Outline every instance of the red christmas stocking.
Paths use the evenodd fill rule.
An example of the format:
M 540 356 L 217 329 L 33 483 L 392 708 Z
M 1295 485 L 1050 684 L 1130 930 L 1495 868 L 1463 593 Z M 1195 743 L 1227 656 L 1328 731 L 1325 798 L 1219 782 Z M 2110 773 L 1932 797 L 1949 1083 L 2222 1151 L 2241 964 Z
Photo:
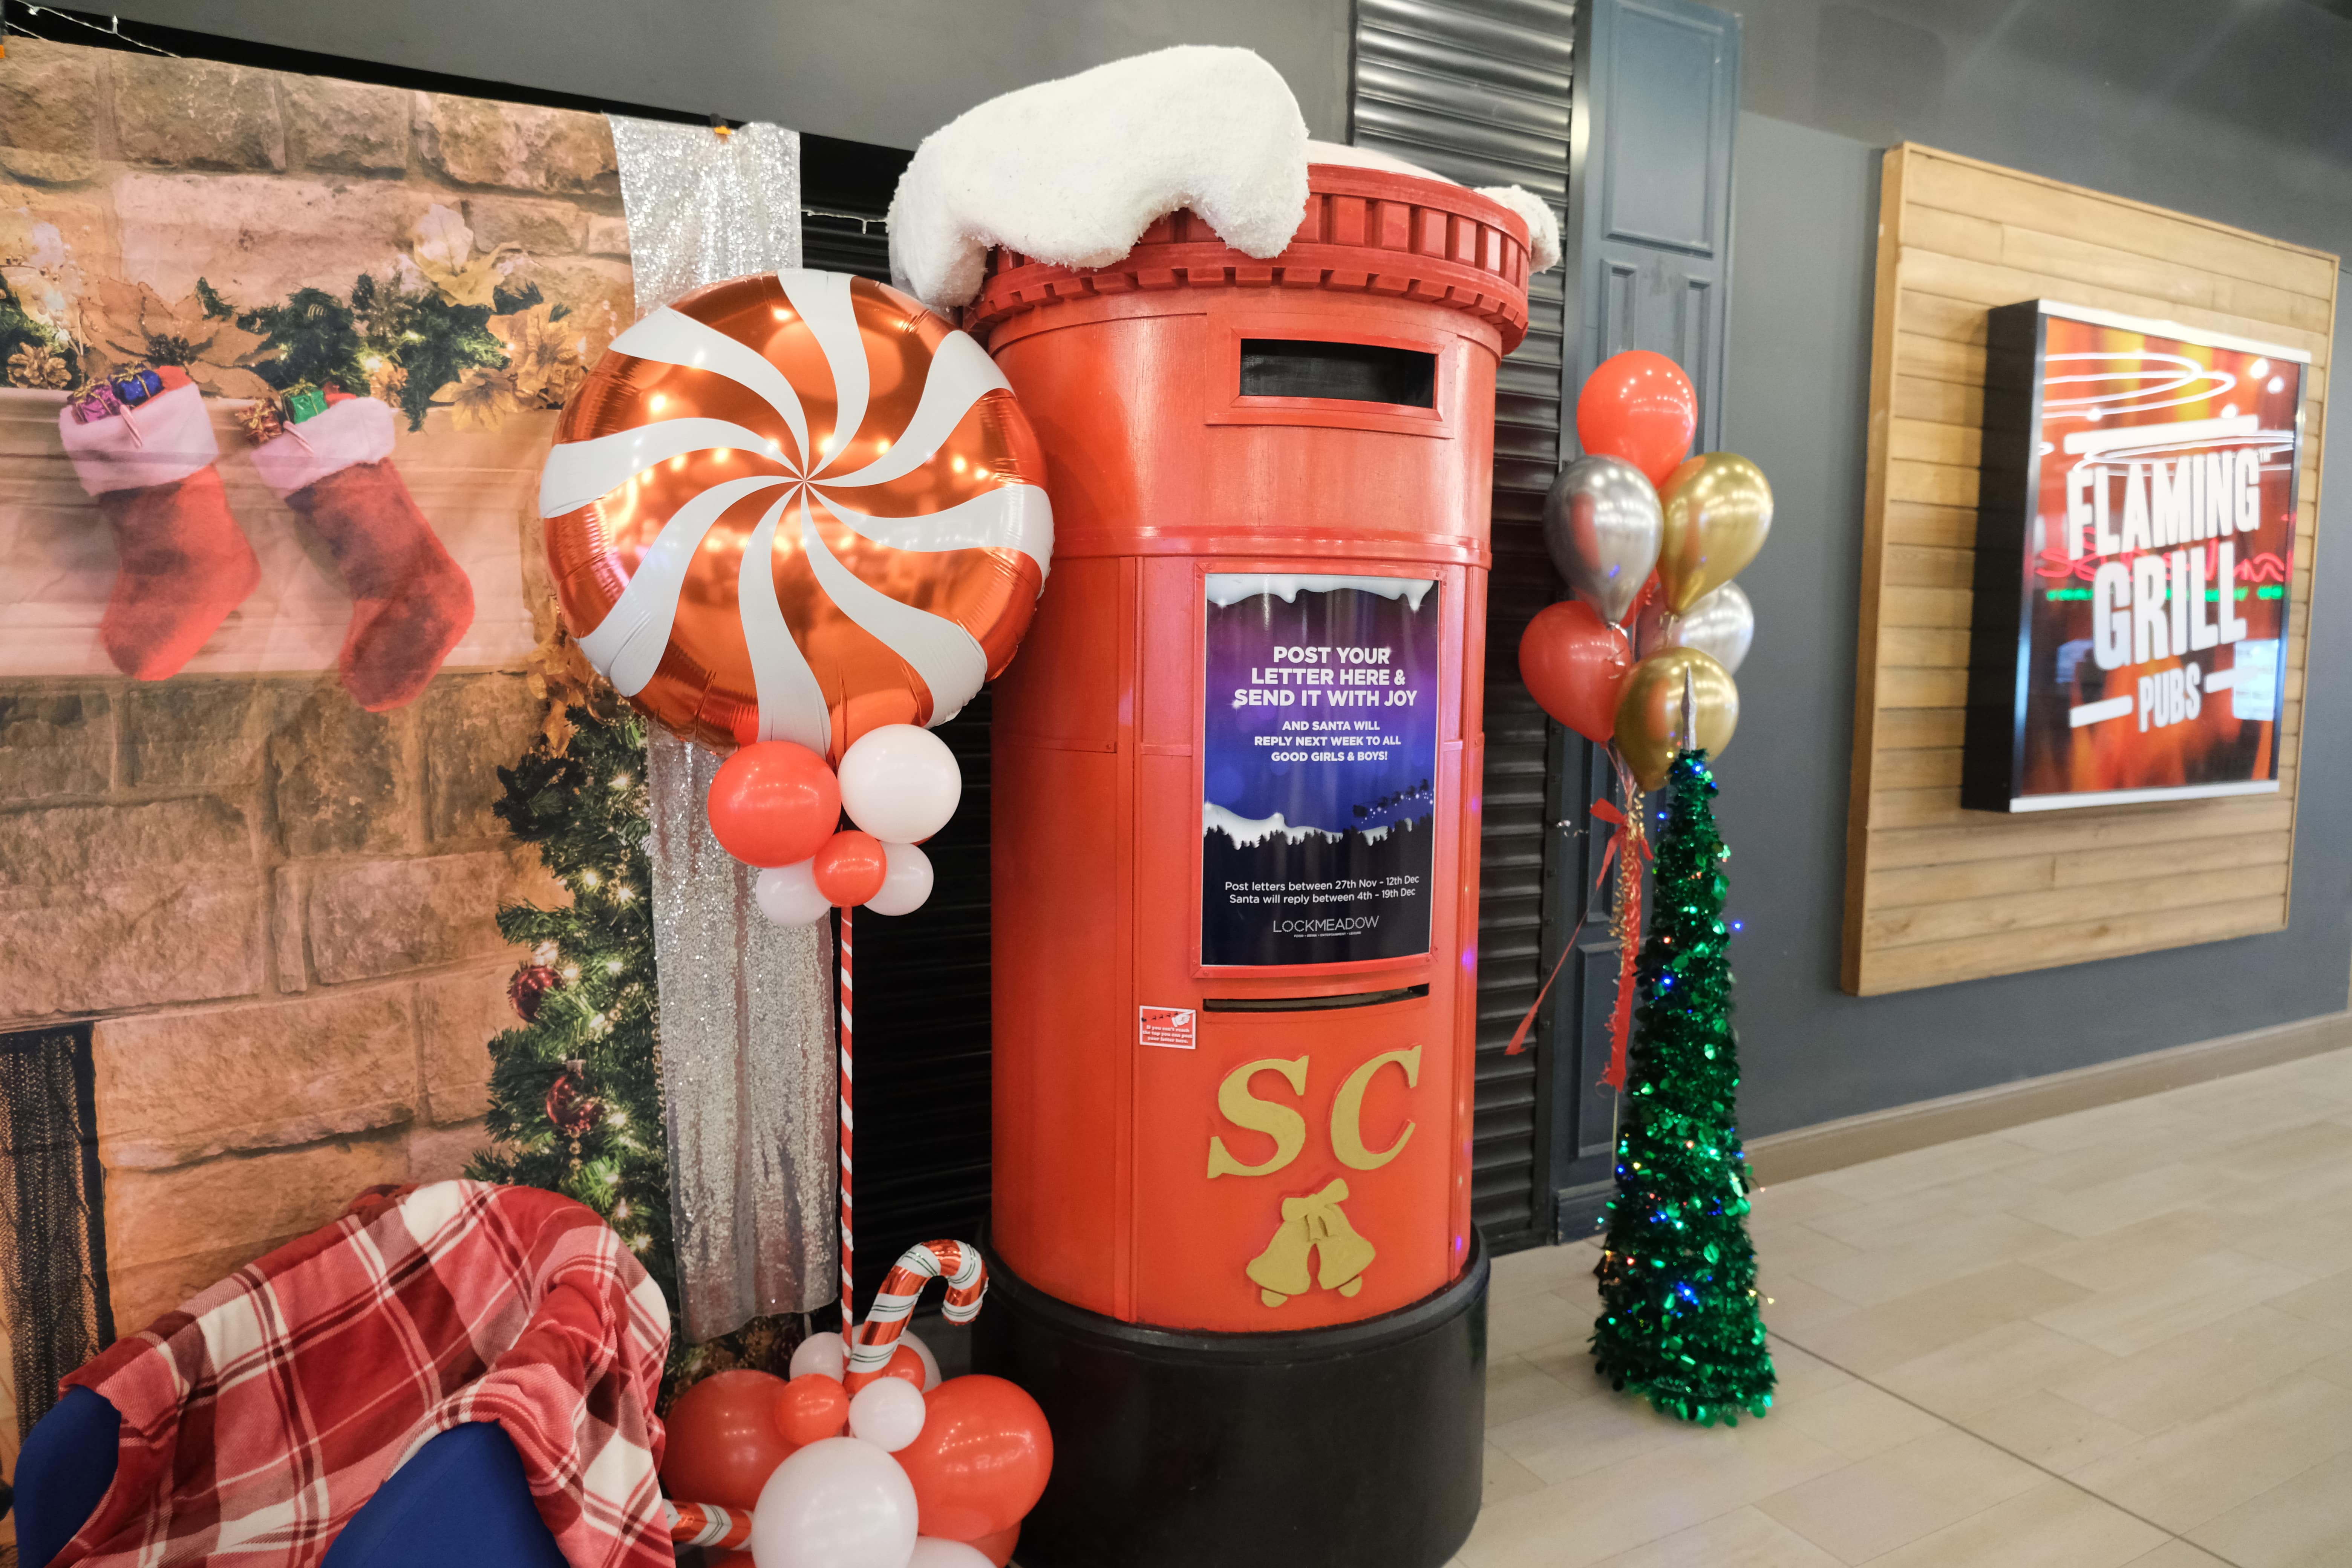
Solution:
M 178 672 L 259 583 L 256 556 L 231 513 L 216 467 L 217 445 L 199 389 L 176 367 L 159 372 L 165 389 L 141 405 L 82 422 L 71 407 L 59 411 L 60 437 L 80 481 L 110 521 L 119 552 L 119 572 L 100 626 L 102 644 L 116 668 L 137 680 L 162 680 Z
M 315 529 L 344 576 L 354 609 L 341 657 L 341 678 L 348 692 L 370 712 L 396 709 L 415 700 L 471 625 L 475 606 L 470 582 L 433 531 L 390 459 L 396 428 L 394 410 L 375 398 L 333 396 L 325 412 L 294 426 L 255 449 L 254 463 L 267 483 Z

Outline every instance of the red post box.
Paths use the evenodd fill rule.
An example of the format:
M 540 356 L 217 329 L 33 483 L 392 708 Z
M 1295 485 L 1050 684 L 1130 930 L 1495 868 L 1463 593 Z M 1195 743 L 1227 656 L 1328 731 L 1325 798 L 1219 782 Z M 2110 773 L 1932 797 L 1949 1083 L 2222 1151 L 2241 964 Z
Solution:
M 1503 205 L 1436 177 L 1318 163 L 1298 233 L 1271 261 L 1234 252 L 1189 212 L 1161 220 L 1120 264 L 1075 272 L 1000 251 L 966 322 L 1003 368 L 1044 447 L 1056 528 L 1054 570 L 1020 660 L 996 689 L 993 722 L 994 1260 L 1003 1286 L 979 1354 L 1039 1394 L 1056 1430 L 1056 1476 L 1021 1546 L 1024 1563 L 1436 1564 L 1453 1553 L 1477 1510 L 1486 1267 L 1469 1217 L 1485 603 L 1496 363 L 1527 330 L 1528 233 Z

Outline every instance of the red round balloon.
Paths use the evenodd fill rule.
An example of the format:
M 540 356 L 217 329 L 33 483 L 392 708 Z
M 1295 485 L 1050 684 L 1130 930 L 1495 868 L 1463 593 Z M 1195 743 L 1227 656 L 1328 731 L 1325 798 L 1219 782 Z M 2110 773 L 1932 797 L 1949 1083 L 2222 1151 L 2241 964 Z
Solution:
M 1685 459 L 1696 433 L 1697 406 L 1695 391 L 1686 375 L 1672 359 L 1652 351 L 1635 350 L 1622 353 L 1603 362 L 1586 381 L 1577 401 L 1575 426 L 1585 454 L 1613 456 L 1633 464 L 1657 486 Z
M 682 296 L 621 333 L 568 400 L 540 487 L 548 556 L 564 617 L 585 658 L 640 710 L 672 731 L 721 752 L 764 739 L 794 740 L 835 759 L 859 736 L 881 724 L 943 722 L 1009 662 L 1034 611 L 1051 552 L 1042 449 L 1003 376 L 974 341 L 948 320 L 888 287 L 839 273 L 792 269 L 729 279 Z
M 1625 633 L 1608 626 L 1590 605 L 1578 599 L 1554 603 L 1539 613 L 1526 628 L 1519 647 L 1519 669 L 1524 685 L 1549 715 L 1597 743 L 1607 744 L 1612 739 L 1622 685 L 1634 662 Z
M 762 868 L 793 865 L 815 854 L 838 827 L 841 809 L 838 779 L 822 755 L 791 742 L 770 741 L 741 747 L 719 765 L 709 793 L 706 807 L 714 836 L 730 856 Z
M 911 1347 L 900 1344 L 893 1352 L 881 1375 L 908 1382 L 919 1392 L 924 1390 L 927 1378 L 926 1368 L 921 1359 Z
M 1016 1523 L 1006 1530 L 974 1539 L 968 1543 L 989 1559 L 995 1568 L 1007 1568 L 1016 1546 L 1021 1526 Z
M 790 1380 L 776 1395 L 772 1415 L 776 1431 L 794 1448 L 844 1434 L 851 1398 L 840 1380 L 813 1372 Z
M 814 879 L 819 892 L 835 906 L 849 908 L 864 904 L 881 890 L 887 875 L 887 863 L 883 843 L 864 832 L 853 829 L 834 833 L 814 853 Z
M 920 1534 L 972 1542 L 1017 1527 L 1043 1493 L 1052 1467 L 1053 1442 L 1043 1411 L 1027 1394 L 1010 1382 L 982 1373 L 947 1380 L 927 1395 L 927 1415 L 920 1436 L 896 1455 L 913 1484 L 919 1503 Z
M 775 1427 L 772 1414 L 785 1380 L 753 1370 L 720 1372 L 692 1385 L 677 1399 L 667 1420 L 667 1445 L 660 1474 L 665 1494 L 675 1499 L 742 1509 L 752 1508 L 770 1475 L 795 1447 Z

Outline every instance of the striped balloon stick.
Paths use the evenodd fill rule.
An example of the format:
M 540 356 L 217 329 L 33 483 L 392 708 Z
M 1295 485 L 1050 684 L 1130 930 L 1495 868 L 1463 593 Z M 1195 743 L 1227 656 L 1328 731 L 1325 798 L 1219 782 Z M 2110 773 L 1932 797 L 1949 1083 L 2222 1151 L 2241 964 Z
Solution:
M 934 1239 L 908 1248 L 888 1272 L 866 1321 L 859 1326 L 851 1342 L 845 1385 L 853 1394 L 880 1376 L 888 1363 L 924 1286 L 930 1279 L 944 1279 L 948 1286 L 942 1314 L 951 1323 L 970 1322 L 977 1314 L 986 1289 L 986 1268 L 979 1248 L 967 1242 Z
M 752 1516 L 750 1510 L 727 1509 L 716 1505 L 689 1502 L 673 1502 L 665 1500 L 674 1546 L 688 1546 L 721 1549 L 740 1548 L 750 1542 Z
M 852 1196 L 853 1160 L 852 1059 L 853 1056 L 853 975 L 852 962 L 853 910 L 845 908 L 841 910 L 839 938 L 839 1063 L 840 1302 L 842 1331 L 846 1339 L 856 1321 L 854 1310 L 854 1235 Z

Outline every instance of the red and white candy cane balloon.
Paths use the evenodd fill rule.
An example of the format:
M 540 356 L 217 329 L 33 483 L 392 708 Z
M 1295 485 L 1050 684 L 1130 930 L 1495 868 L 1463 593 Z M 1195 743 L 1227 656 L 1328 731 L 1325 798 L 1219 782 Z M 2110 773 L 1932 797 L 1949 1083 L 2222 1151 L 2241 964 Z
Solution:
M 955 1240 L 934 1240 L 909 1247 L 887 1273 L 865 1321 L 858 1326 L 850 1347 L 845 1385 L 853 1396 L 884 1373 L 924 1285 L 931 1279 L 944 1279 L 948 1286 L 942 1314 L 950 1323 L 969 1323 L 979 1312 L 987 1287 L 986 1267 L 977 1247 Z
M 648 718 L 722 752 L 784 742 L 848 767 L 862 741 L 897 760 L 842 794 L 852 820 L 885 844 L 908 846 L 943 825 L 961 786 L 951 754 L 922 728 L 946 722 L 1013 656 L 1050 564 L 1052 527 L 1038 445 L 1000 371 L 972 339 L 901 293 L 847 275 L 795 269 L 714 284 L 650 313 L 620 336 L 569 403 L 542 475 L 541 505 L 560 605 L 585 658 Z M 815 854 L 804 833 L 761 836 L 747 828 L 721 839 L 752 863 L 776 868 Z M 905 903 L 905 880 L 877 896 L 877 908 Z M 765 771 L 788 779 L 807 773 L 780 761 Z

